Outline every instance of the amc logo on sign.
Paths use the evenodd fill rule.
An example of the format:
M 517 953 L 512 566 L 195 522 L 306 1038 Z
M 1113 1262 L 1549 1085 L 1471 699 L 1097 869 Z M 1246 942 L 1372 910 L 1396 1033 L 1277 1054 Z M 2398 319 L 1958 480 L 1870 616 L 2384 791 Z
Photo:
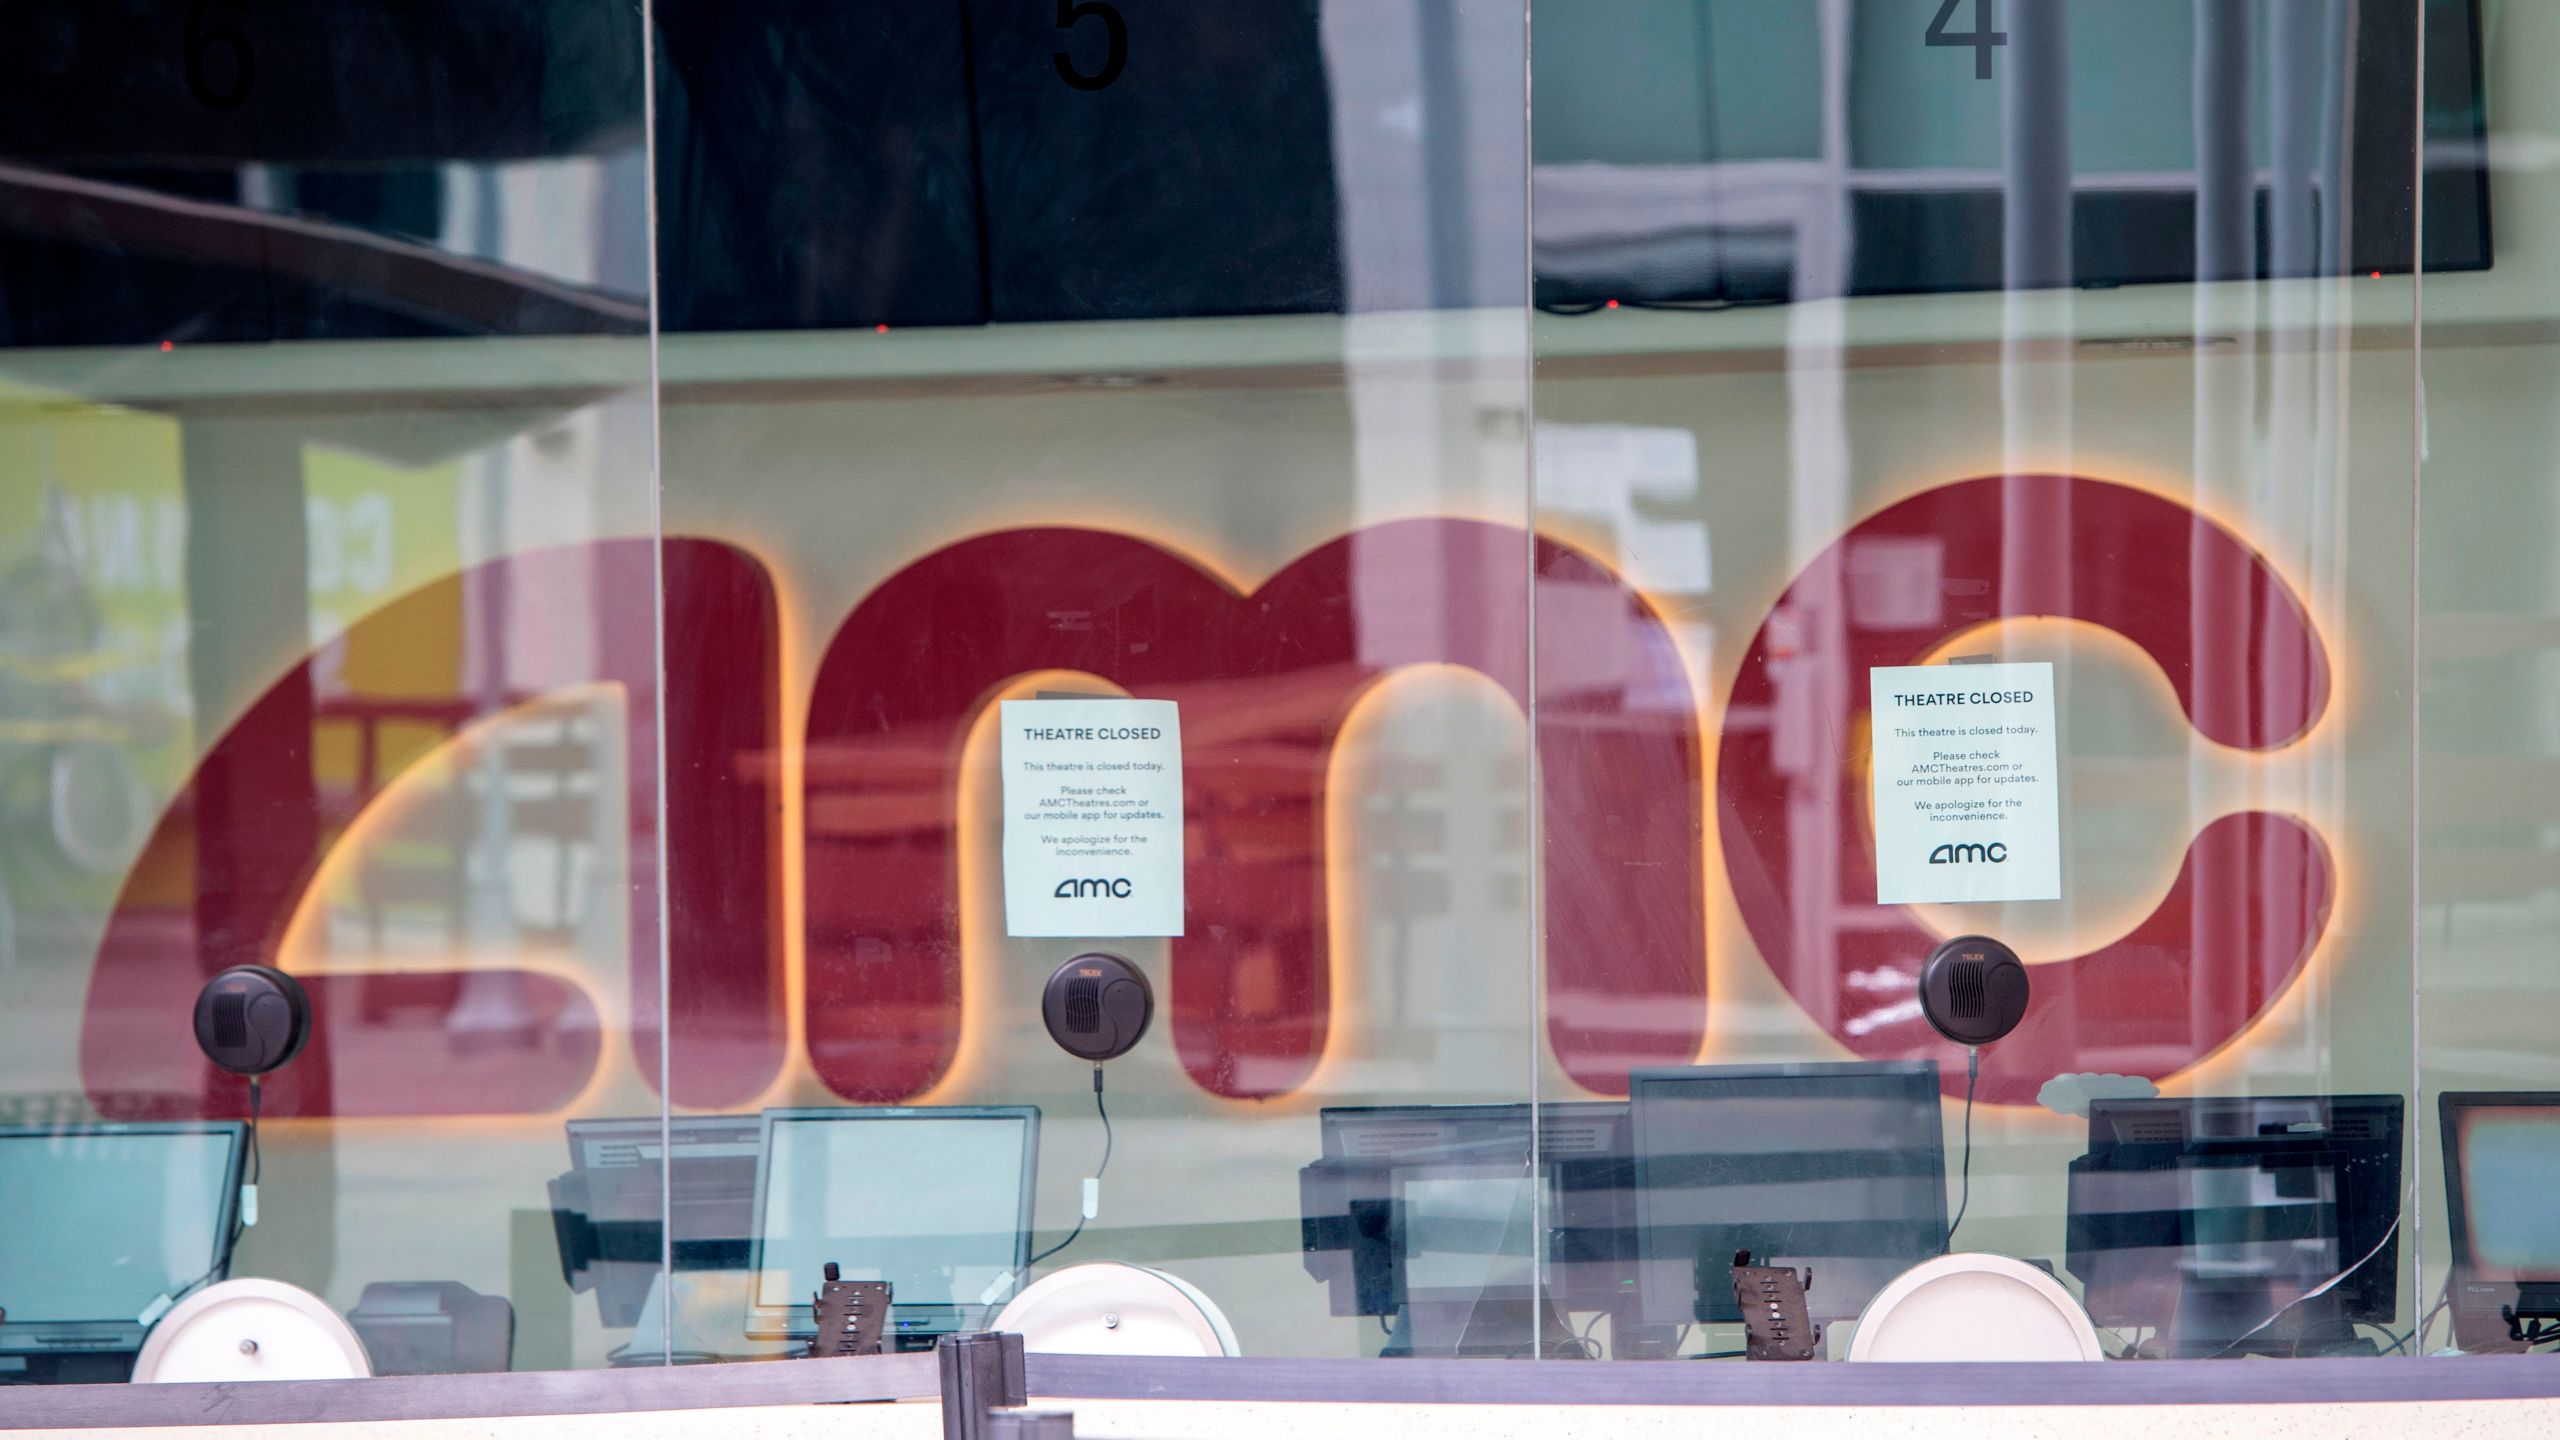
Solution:
M 1953 843 L 1941 844 L 1930 852 L 1927 862 L 1932 865 L 1956 865 L 1982 863 L 1997 864 L 2004 863 L 2008 857 L 2008 846 L 2003 842 L 1993 842 L 1987 845 L 1976 843 L 1957 844 Z
M 774 578 L 748 550 L 712 539 L 610 541 L 509 557 L 401 598 L 283 676 L 212 746 L 156 828 L 109 923 L 91 982 L 80 1043 L 84 1085 L 110 1114 L 233 1114 L 241 1095 L 202 1064 L 184 1027 L 203 979 L 233 963 L 273 960 L 324 859 L 404 773 L 374 752 L 345 794 L 315 785 L 315 753 L 355 722 L 319 683 L 344 647 L 393 642 L 483 585 L 587 597 L 570 614 L 665 614 L 663 692 L 646 626 L 510 665 L 511 691 L 402 698 L 402 712 L 454 730 L 554 694 L 611 683 L 625 696 L 632 1064 L 654 1077 L 666 1025 L 657 1007 L 662 889 L 668 993 L 683 1030 L 668 1065 L 677 1104 L 728 1107 L 763 1094 L 787 1063 L 785 933 L 803 934 L 802 1060 L 828 1089 L 851 1102 L 894 1102 L 926 1092 L 951 1070 L 962 1030 L 958 789 L 965 737 L 1005 684 L 1038 671 L 1071 670 L 1182 708 L 1186 926 L 1169 944 L 1170 1027 L 1180 1064 L 1206 1093 L 1268 1099 L 1304 1085 L 1337 1022 L 1331 955 L 1328 756 L 1371 687 L 1410 665 L 1455 665 L 1488 677 L 1528 710 L 1536 645 L 1547 1047 L 1577 1085 L 1622 1095 L 1630 1068 L 1691 1062 L 1708 1034 L 1708 720 L 1701 705 L 1662 704 L 1663 679 L 1685 674 L 1674 639 L 1644 598 L 1588 554 L 1508 526 L 1445 517 L 1373 525 L 1317 547 L 1243 593 L 1163 545 L 1105 530 L 1048 526 L 978 535 L 918 559 L 877 586 L 833 630 L 807 698 L 800 765 L 780 766 L 785 698 Z M 2151 653 L 2198 730 L 2224 746 L 2269 751 L 2301 737 L 2328 703 L 2328 659 L 2301 605 L 2253 549 L 2188 507 L 2138 490 L 2070 476 L 2002 476 L 1948 484 L 1870 516 L 1807 566 L 1769 609 L 1720 710 L 1713 794 L 1723 873 L 1751 942 L 1815 1024 L 1862 1056 L 1961 1058 L 1870 977 L 1915 974 L 1937 938 L 1901 907 L 1877 907 L 1864 796 L 1846 745 L 1866 722 L 1865 668 L 1913 663 L 1951 635 L 2005 615 L 2060 615 L 2111 628 Z M 2207 825 L 2157 910 L 2114 945 L 2039 968 L 2036 1011 L 1983 1065 L 1983 1098 L 2021 1104 L 2054 1072 L 2106 1068 L 2168 1075 L 2239 1035 L 2296 975 L 2325 930 L 2334 882 L 2326 846 L 2297 819 L 2249 811 Z M 570 1104 L 604 1063 L 598 1002 L 577 977 L 527 963 L 438 972 L 305 974 L 318 1019 L 310 1058 L 269 1082 L 269 1115 L 546 1114 Z M 1937 542 L 1950 602 L 1937 626 L 1880 628 L 1849 603 L 1848 550 L 1874 537 Z M 405 1006 L 456 1003 L 495 988 L 531 1037 L 502 1064 L 478 1062 L 389 1022 Z M 1060 884 L 1056 898 L 1126 898 L 1128 881 L 1100 875 Z M 789 914 L 781 878 L 787 853 L 804 865 L 806 904 Z M 2105 1064 L 2088 1058 L 2082 1016 L 2104 1016 Z M 786 826 L 781 777 L 797 773 L 800 823 Z

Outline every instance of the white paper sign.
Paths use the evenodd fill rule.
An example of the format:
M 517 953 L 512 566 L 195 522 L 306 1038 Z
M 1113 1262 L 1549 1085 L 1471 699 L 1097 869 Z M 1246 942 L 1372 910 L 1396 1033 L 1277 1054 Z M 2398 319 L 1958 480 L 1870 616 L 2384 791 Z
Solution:
M 1180 936 L 1184 925 L 1183 795 L 1178 707 L 1173 701 L 1117 699 L 1005 700 L 1000 708 L 1004 816 L 1003 843 L 1007 934 L 1028 937 Z
M 2040 662 L 1872 668 L 1872 807 L 1877 850 L 1877 901 L 1884 904 L 2057 899 L 2060 895 L 2060 833 L 2052 665 Z

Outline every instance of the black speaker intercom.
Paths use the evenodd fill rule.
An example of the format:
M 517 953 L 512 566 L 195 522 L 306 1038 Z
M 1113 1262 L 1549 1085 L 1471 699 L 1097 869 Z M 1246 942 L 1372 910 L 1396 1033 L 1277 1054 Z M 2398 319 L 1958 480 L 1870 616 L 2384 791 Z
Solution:
M 1123 1055 L 1141 1041 L 1152 1019 L 1152 989 L 1142 971 L 1121 956 L 1097 952 L 1076 956 L 1059 967 L 1049 978 L 1042 997 L 1043 1018 L 1052 1039 L 1076 1058 L 1099 1063 Z
M 312 1018 L 307 992 L 291 975 L 264 965 L 237 965 L 216 974 L 199 994 L 194 1011 L 194 1032 L 200 1048 L 214 1065 L 233 1074 L 257 1078 L 278 1069 L 298 1055 L 310 1035 Z
M 1934 950 L 1920 970 L 1919 1000 L 1928 1023 L 1949 1041 L 1972 1047 L 1988 1044 L 2010 1033 L 2023 1018 L 2029 999 L 2028 969 L 2009 946 L 1988 937 L 1973 935 L 1948 939 Z

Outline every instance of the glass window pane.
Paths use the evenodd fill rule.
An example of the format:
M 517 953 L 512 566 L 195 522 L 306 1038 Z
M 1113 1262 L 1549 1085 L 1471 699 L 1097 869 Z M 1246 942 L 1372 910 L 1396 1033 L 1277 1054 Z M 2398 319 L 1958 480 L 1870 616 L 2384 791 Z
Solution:
M 1645 95 L 1558 67 L 1535 92 L 1536 522 L 1579 574 L 1541 574 L 1541 703 L 1611 736 L 1629 762 L 1653 745 L 1699 754 L 1626 808 L 1585 807 L 1547 770 L 1542 844 L 1583 859 L 1545 892 L 1550 1009 L 1542 1101 L 1632 1099 L 1626 1186 L 1640 1304 L 1564 1308 L 1612 1356 L 1742 1352 L 1736 1282 L 1767 1312 L 1772 1280 L 1735 1259 L 1813 1273 L 1805 1313 L 1832 1352 L 1957 1358 L 1952 1338 L 1862 1315 L 1905 1272 L 1949 1250 L 2095 1324 L 2058 1333 L 2071 1354 L 2372 1354 L 2418 1321 L 2403 1205 L 2411 1064 L 2408 851 L 2415 370 L 2412 349 L 2420 7 L 2398 4 L 1865 0 L 1853 5 L 1540 7 L 1536 53 L 1614 55 L 1750 13 L 1763 77 L 1792 76 L 1819 143 L 1792 164 L 1740 147 L 1616 154 L 1579 139 Z M 2430 100 L 2429 268 L 2462 277 L 2488 262 L 2483 230 L 2436 228 L 2437 184 L 2479 184 L 2457 113 Z M 2428 7 L 2428 82 L 2472 84 L 2438 41 L 2447 7 Z M 1928 1106 L 1919 1129 L 1881 1099 L 1916 1065 Z M 1641 875 L 1704 877 L 1640 903 Z M 1718 115 L 1726 47 L 1699 104 Z M 1626 597 L 1585 602 L 1598 576 Z
M 670 865 L 679 1115 L 761 1126 L 763 1173 L 717 1207 L 676 1208 L 675 1351 L 742 1359 L 806 1350 L 829 1263 L 843 1286 L 885 1282 L 893 1347 L 995 1322 L 1117 1347 L 1166 1325 L 1178 1344 L 1257 1355 L 1531 1354 L 1537 1228 L 1556 1195 L 1529 1182 L 1530 914 L 1525 44 L 1520 10 L 1457 0 L 1383 4 L 973 1 L 965 6 L 658 6 L 665 518 L 670 540 L 748 556 L 769 629 L 727 632 L 670 601 L 670 689 L 761 716 L 685 762 L 775 786 L 771 820 Z M 750 693 L 691 674 L 675 650 L 721 657 L 752 641 L 772 658 Z M 1105 1051 L 1143 983 L 1154 1007 L 1136 1044 L 1097 1066 L 1051 1038 L 1043 1013 L 1080 1049 Z M 1035 1111 L 1028 1164 L 956 1139 Z
M 2554 492 L 2543 421 L 2555 382 L 2546 339 L 2560 278 L 2538 252 L 2528 220 L 2553 182 L 2545 154 L 2560 127 L 2541 98 L 2556 16 L 2492 6 L 2473 27 L 2457 7 L 2429 7 L 2425 242 L 2430 266 L 2423 297 L 2426 446 L 2421 453 L 2422 550 L 2417 622 L 2420 804 L 2417 813 L 2419 1101 L 2425 1163 L 2417 1179 L 2425 1324 L 2414 1351 L 2519 1352 L 2560 1313 L 2547 1212 L 2560 1091 L 2560 1050 L 2541 1021 L 2551 990 L 2540 918 L 2554 903 L 2552 798 L 2542 780 L 2554 745 L 2546 637 L 2555 609 L 2548 544 Z M 2494 252 L 2494 263 L 2435 274 L 2435 255 Z M 2468 67 L 2472 84 L 2440 83 L 2439 52 Z
M 573 1128 L 594 1116 L 642 1116 L 654 1145 L 659 756 L 642 33 L 632 12 L 611 6 L 183 4 L 21 6 L 0 72 L 0 813 L 0 1116 L 11 1152 L 0 1369 L 12 1379 L 122 1378 L 148 1322 L 227 1274 L 293 1283 L 350 1321 L 378 1374 L 602 1365 L 617 1342 L 589 1294 L 615 1266 L 656 1265 L 657 1187 L 605 1195 Z M 237 964 L 282 967 L 308 993 L 310 1041 L 255 1089 L 200 1056 L 194 1007 L 209 976 Z M 43 1268 L 61 1223 L 87 1233 L 69 1274 Z M 142 1257 L 139 1284 L 79 1279 L 122 1255 Z M 247 1035 L 267 1021 L 215 1007 L 212 1034 Z M 188 1151 L 237 1146 L 208 1183 Z

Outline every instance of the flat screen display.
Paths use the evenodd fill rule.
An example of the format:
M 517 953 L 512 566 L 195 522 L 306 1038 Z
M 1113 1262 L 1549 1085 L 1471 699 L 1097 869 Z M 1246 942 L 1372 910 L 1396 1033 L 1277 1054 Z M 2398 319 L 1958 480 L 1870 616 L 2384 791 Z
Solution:
M 2190 1288 L 2247 1284 L 2282 1300 L 2298 1294 L 2344 1269 L 2340 1232 L 2336 1156 L 2293 1154 L 2254 1159 L 2235 1155 L 2218 1164 L 2198 1157 L 2152 1169 L 2109 1170 L 2075 1169 L 2068 1189 L 2077 1264 L 2092 1317 L 2102 1324 L 2165 1326 L 2175 1317 L 2181 1295 Z
M 2099 1325 L 2159 1328 L 2185 1345 L 2211 1354 L 2245 1339 L 2245 1328 L 2336 1279 L 2329 1304 L 2348 1322 L 2387 1323 L 2395 1313 L 2403 1099 L 2395 1094 L 2333 1096 L 2179 1097 L 2097 1100 L 2091 1108 L 2089 1153 L 2071 1162 L 2066 1225 L 2067 1264 L 2084 1285 L 2084 1304 Z
M 758 1195 L 752 1305 L 759 1332 L 770 1333 L 776 1320 L 803 1331 L 813 1324 L 808 1305 L 827 1263 L 835 1262 L 846 1280 L 888 1280 L 897 1306 L 978 1306 L 1008 1272 L 1018 1276 L 1026 1265 L 1038 1111 L 1029 1107 L 768 1112 Z
M 1399 1207 L 1404 1230 L 1404 1283 L 1409 1300 L 1467 1300 L 1493 1294 L 1523 1297 L 1534 1292 L 1539 1181 L 1517 1170 L 1451 1168 L 1410 1173 L 1399 1185 Z
M 243 1131 L 237 1124 L 212 1123 L 192 1126 L 107 1126 L 75 1130 L 0 1130 L 0 1306 L 11 1325 L 57 1322 L 132 1322 L 158 1297 L 208 1274 L 220 1257 L 219 1242 L 232 1211 Z
M 1634 1256 L 1626 1105 L 1572 1101 L 1537 1106 L 1533 1146 L 1531 1108 L 1525 1105 L 1329 1107 L 1321 1112 L 1322 1157 L 1300 1173 L 1305 1263 L 1309 1274 L 1327 1283 L 1332 1314 L 1391 1316 L 1407 1303 L 1473 1302 L 1497 1290 L 1504 1301 L 1526 1299 L 1534 1293 L 1533 1264 L 1542 1259 L 1548 1298 L 1566 1310 L 1617 1309 L 1634 1293 Z M 1538 1192 L 1544 1193 L 1544 1217 L 1535 1214 Z
M 2560 1168 L 2560 1106 L 2475 1108 L 2460 1116 L 2454 1142 L 2459 1147 L 2463 1192 L 2460 1198 L 2470 1254 L 2471 1279 L 2541 1285 L 2560 1284 Z
M 1947 1225 L 1939 1073 L 1934 1061 L 1703 1068 L 1636 1072 L 1631 1093 L 1642 1309 L 1649 1324 L 1739 1320 L 1728 1282 L 1733 1253 L 1748 1249 L 1757 1263 L 1812 1268 L 1816 1274 L 1808 1296 L 1815 1318 L 1851 1318 L 1895 1275 L 1944 1249 Z

